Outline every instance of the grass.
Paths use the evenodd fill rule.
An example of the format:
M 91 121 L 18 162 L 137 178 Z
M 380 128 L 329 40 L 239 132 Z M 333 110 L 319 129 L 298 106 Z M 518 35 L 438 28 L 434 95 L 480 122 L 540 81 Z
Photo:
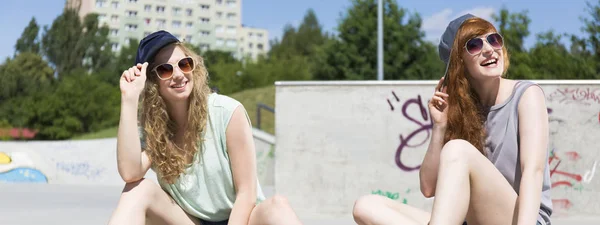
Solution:
M 108 138 L 112 138 L 117 136 L 117 127 L 111 127 L 97 132 L 85 134 L 78 136 L 73 137 L 72 140 L 76 140 L 95 139 Z
M 257 104 L 262 103 L 272 108 L 275 108 L 275 86 L 268 86 L 265 87 L 247 90 L 227 95 L 237 100 L 242 103 L 247 111 L 253 126 L 257 128 L 258 124 L 256 113 Z M 117 136 L 117 127 L 112 127 L 97 132 L 80 135 L 72 138 L 72 140 L 98 139 L 103 138 L 112 138 Z M 261 110 L 261 130 L 274 135 L 274 127 L 275 123 L 274 118 L 274 114 L 266 110 Z
M 249 116 L 253 126 L 257 128 L 258 123 L 256 115 L 257 104 L 262 103 L 272 108 L 275 108 L 275 85 L 259 88 L 247 90 L 227 95 L 241 102 L 244 106 Z M 261 109 L 261 130 L 274 135 L 275 118 L 274 114 L 266 110 Z

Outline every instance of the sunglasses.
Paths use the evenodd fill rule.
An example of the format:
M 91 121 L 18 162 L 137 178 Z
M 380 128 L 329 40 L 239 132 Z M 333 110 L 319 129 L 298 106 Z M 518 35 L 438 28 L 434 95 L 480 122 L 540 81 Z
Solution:
M 195 66 L 194 61 L 191 57 L 186 57 L 181 59 L 175 64 L 166 63 L 156 66 L 152 71 L 157 74 L 158 78 L 162 80 L 166 80 L 172 78 L 174 71 L 175 67 L 179 68 L 183 73 L 188 73 L 193 71 Z
M 492 34 L 488 34 L 485 38 L 479 38 L 480 37 L 473 38 L 466 42 L 465 47 L 465 48 L 470 55 L 475 55 L 481 53 L 484 43 L 484 39 L 492 46 L 495 50 L 500 49 L 503 47 L 503 38 L 500 34 L 496 33 L 490 33 Z

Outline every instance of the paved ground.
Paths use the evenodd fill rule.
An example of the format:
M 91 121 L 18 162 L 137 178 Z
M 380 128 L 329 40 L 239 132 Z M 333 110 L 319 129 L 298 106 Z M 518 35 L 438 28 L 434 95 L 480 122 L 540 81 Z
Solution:
M 0 184 L 0 224 L 5 225 L 36 225 L 40 224 L 53 225 L 96 225 L 107 224 L 108 218 L 117 202 L 121 187 L 109 186 L 100 187 L 88 186 L 57 185 L 41 184 Z M 355 224 L 351 218 L 339 218 L 325 219 L 301 218 L 305 225 L 350 225 Z M 582 218 L 554 219 L 554 225 L 600 225 L 600 215 L 595 218 Z M 272 195 L 274 189 L 265 187 L 265 195 Z

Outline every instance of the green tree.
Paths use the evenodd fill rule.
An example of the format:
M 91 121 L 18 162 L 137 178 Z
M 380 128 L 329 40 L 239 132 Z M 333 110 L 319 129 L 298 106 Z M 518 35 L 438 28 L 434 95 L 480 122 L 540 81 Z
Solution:
M 534 79 L 589 79 L 594 77 L 594 68 L 585 62 L 585 58 L 570 53 L 568 49 L 561 42 L 563 35 L 558 35 L 551 31 L 537 34 L 537 43 L 529 52 L 531 59 L 536 59 L 531 61 L 530 67 L 535 71 L 535 75 Z
M 8 60 L 2 65 L 0 65 L 0 102 L 12 98 L 19 96 L 25 96 L 41 90 L 44 90 L 52 84 L 54 72 L 47 62 L 42 59 L 40 55 L 30 52 L 22 52 L 13 59 Z
M 57 17 L 53 22 L 50 28 L 45 27 L 42 39 L 42 45 L 43 53 L 49 61 L 55 67 L 60 79 L 65 74 L 74 74 L 71 72 L 83 68 L 84 75 L 91 71 L 97 71 L 107 66 L 110 62 L 112 55 L 110 44 L 107 37 L 108 33 L 108 29 L 106 26 L 98 27 L 98 15 L 93 13 L 88 15 L 81 21 L 77 11 L 66 7 L 62 14 Z
M 583 30 L 587 37 L 584 39 L 580 39 L 580 41 L 576 42 L 576 46 L 578 46 L 581 51 L 588 52 L 587 54 L 582 55 L 589 63 L 593 63 L 595 68 L 595 74 L 600 74 L 600 63 L 597 62 L 600 60 L 600 0 L 594 4 L 590 2 L 586 2 L 586 12 L 588 13 L 588 17 L 581 18 L 584 23 Z
M 315 78 L 325 80 L 349 80 L 375 79 L 377 72 L 377 2 L 373 0 L 353 0 L 352 5 L 348 10 L 338 26 L 338 37 L 325 43 L 322 49 L 317 51 L 317 62 L 321 62 L 316 66 Z M 384 0 L 383 12 L 384 40 L 384 79 L 392 80 L 411 79 L 439 79 L 444 69 L 443 64 L 437 57 L 437 52 L 434 45 L 424 40 L 424 33 L 421 29 L 421 19 L 418 14 L 409 15 L 406 9 L 400 7 L 393 0 Z
M 19 53 L 26 52 L 31 52 L 36 54 L 40 54 L 40 45 L 38 37 L 39 32 L 40 28 L 37 23 L 33 16 L 28 25 L 22 33 L 15 46 L 15 55 Z
M 498 13 L 491 16 L 497 22 L 499 33 L 503 36 L 505 45 L 509 53 L 510 59 L 510 66 L 507 72 L 508 78 L 515 79 L 533 79 L 539 77 L 529 65 L 532 65 L 532 60 L 524 45 L 524 40 L 530 33 L 528 27 L 531 21 L 528 16 L 528 11 L 524 11 L 517 13 L 510 13 L 507 8 L 502 8 Z

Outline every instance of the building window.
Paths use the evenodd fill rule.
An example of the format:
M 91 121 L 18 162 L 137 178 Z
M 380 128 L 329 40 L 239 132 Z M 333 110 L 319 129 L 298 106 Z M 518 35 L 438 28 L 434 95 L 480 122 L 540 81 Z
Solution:
M 208 5 L 201 4 L 200 7 L 202 10 L 209 10 L 210 6 Z
M 192 42 L 192 36 L 191 35 L 187 35 L 185 39 L 184 40 L 184 41 L 189 43 Z
M 202 36 L 209 36 L 210 34 L 210 32 L 208 31 L 201 31 L 200 34 Z
M 119 45 L 118 43 L 111 43 L 111 47 L 113 51 L 118 51 L 120 46 Z
M 210 46 L 209 44 L 201 43 L 199 46 L 202 51 L 204 51 L 209 50 Z
M 173 35 L 176 39 L 180 40 L 180 34 L 173 34 Z
M 173 14 L 176 15 L 180 15 L 181 13 L 181 8 L 173 8 Z
M 236 44 L 236 40 L 232 39 L 228 39 L 230 40 L 227 40 L 226 46 L 231 47 L 235 47 L 237 43 Z
M 118 15 L 112 15 L 111 18 L 111 22 L 116 23 L 120 22 L 119 21 L 119 19 Z
M 249 38 L 252 38 L 253 37 L 253 33 L 251 32 L 249 32 L 248 35 Z
M 220 39 L 217 39 L 215 44 L 218 46 L 222 46 L 224 44 L 224 40 L 219 38 Z
M 96 0 L 96 7 L 99 8 L 105 7 L 106 3 L 106 1 L 104 0 Z
M 228 26 L 227 29 L 226 33 L 227 32 L 229 34 L 236 34 L 236 27 L 234 26 Z
M 137 11 L 128 11 L 130 10 L 126 11 L 126 15 L 129 17 L 136 17 L 137 15 Z
M 115 10 L 116 9 L 119 7 L 119 2 L 115 1 L 112 2 L 112 6 Z
M 234 13 L 228 13 L 227 15 L 227 19 L 231 20 L 235 20 L 236 18 L 236 14 Z
M 257 48 L 260 50 L 263 50 L 263 44 L 257 44 Z
M 150 12 L 152 7 L 150 6 L 152 5 L 145 5 L 144 8 L 145 13 L 146 12 Z
M 223 0 L 216 0 L 216 4 L 218 5 L 222 5 L 223 4 Z
M 107 15 L 105 14 L 99 14 L 98 16 L 98 20 L 99 22 L 103 22 L 106 18 Z
M 230 7 L 235 7 L 236 5 L 236 1 L 234 0 L 227 0 L 227 5 Z
M 130 31 L 136 31 L 137 29 L 137 25 L 133 24 L 127 24 L 125 28 L 125 30 Z
M 223 13 L 221 12 L 216 12 L 216 16 L 219 20 L 220 19 L 223 17 Z
M 263 34 L 261 33 L 257 33 L 257 36 L 259 39 L 263 37 Z
M 119 30 L 117 29 L 111 29 L 110 31 L 110 35 L 113 36 L 118 36 Z
M 187 22 L 186 24 L 186 28 L 192 28 L 193 27 L 193 23 L 191 22 Z
M 151 19 L 149 18 L 145 18 L 144 20 L 146 24 L 146 25 L 150 25 L 151 23 Z
M 253 43 L 249 43 L 248 46 L 249 49 L 252 49 L 253 47 Z
M 165 10 L 165 6 L 157 6 L 156 8 L 156 12 L 159 13 L 163 14 Z
M 201 23 L 209 23 L 210 21 L 210 19 L 208 18 L 200 18 Z
M 129 3 L 137 3 L 137 0 L 129 0 Z
M 157 19 L 156 21 L 158 29 L 159 28 L 164 28 L 166 23 L 167 22 L 163 19 Z
M 224 29 L 222 25 L 216 25 L 215 27 L 215 31 L 216 33 L 220 33 L 224 31 Z
M 181 24 L 181 21 L 173 21 L 172 23 L 172 27 L 175 28 L 180 28 Z
M 192 16 L 192 11 L 193 13 L 192 9 L 186 9 L 186 16 Z

